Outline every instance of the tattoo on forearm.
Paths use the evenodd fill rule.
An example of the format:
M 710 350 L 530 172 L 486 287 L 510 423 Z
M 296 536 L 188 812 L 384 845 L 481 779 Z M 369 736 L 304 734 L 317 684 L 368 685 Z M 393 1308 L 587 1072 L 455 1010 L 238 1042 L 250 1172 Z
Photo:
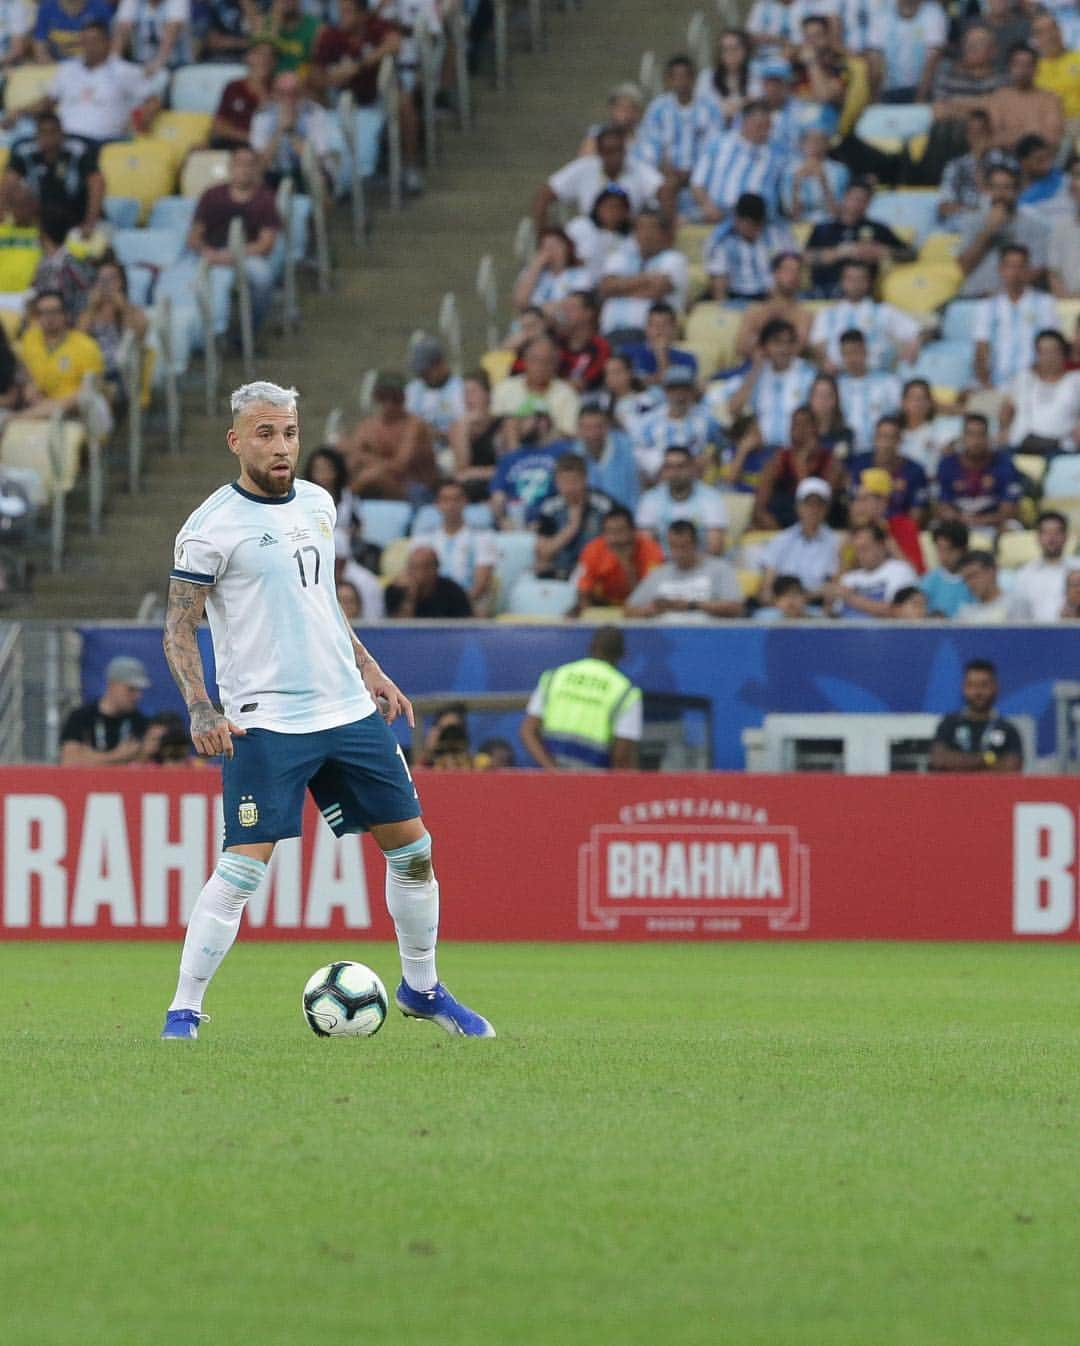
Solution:
M 163 639 L 164 652 L 172 675 L 194 719 L 195 707 L 204 705 L 212 710 L 205 687 L 203 666 L 197 638 L 197 628 L 202 617 L 205 601 L 205 590 L 200 586 L 177 580 L 170 580 Z

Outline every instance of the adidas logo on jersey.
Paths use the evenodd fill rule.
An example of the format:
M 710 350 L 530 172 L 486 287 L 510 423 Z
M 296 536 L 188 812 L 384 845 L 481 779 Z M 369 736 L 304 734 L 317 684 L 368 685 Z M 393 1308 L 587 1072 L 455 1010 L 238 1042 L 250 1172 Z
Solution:
M 259 544 L 260 548 L 268 546 L 277 543 L 279 540 L 268 533 L 264 533 Z

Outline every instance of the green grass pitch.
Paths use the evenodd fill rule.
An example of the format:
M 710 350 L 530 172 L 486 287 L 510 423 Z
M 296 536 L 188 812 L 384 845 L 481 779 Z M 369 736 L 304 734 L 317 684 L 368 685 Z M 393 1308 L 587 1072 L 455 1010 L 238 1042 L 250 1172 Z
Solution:
M 449 984 L 497 1024 L 497 1042 L 462 1042 L 394 1013 L 374 1040 L 316 1040 L 303 1023 L 297 1002 L 306 975 L 335 955 L 368 960 L 392 987 L 397 963 L 392 946 L 239 943 L 216 982 L 207 1005 L 215 1019 L 197 1045 L 156 1040 L 178 953 L 170 944 L 0 945 L 0 1340 L 8 1346 L 299 1346 L 326 1341 L 397 1346 L 1061 1346 L 1080 1337 L 1080 966 L 1073 948 L 885 945 L 444 946 L 441 963 Z

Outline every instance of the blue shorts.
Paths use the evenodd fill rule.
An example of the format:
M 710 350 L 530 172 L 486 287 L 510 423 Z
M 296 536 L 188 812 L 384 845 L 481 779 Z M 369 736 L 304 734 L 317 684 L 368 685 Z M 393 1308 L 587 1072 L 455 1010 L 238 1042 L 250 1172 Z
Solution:
M 400 747 L 378 712 L 352 723 L 309 733 L 284 733 L 256 727 L 233 739 L 234 756 L 223 763 L 224 847 L 279 840 L 301 834 L 305 791 L 309 789 L 316 804 L 336 836 L 367 830 L 373 826 L 412 819 L 420 815 L 419 798 Z

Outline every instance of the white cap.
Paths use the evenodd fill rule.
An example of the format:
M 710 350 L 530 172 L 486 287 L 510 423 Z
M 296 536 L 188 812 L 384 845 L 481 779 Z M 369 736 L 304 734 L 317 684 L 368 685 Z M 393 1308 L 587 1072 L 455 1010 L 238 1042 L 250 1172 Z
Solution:
M 801 501 L 812 495 L 818 496 L 827 502 L 831 501 L 832 493 L 830 486 L 825 480 L 818 477 L 809 477 L 800 482 L 796 490 L 795 497 L 797 502 Z

